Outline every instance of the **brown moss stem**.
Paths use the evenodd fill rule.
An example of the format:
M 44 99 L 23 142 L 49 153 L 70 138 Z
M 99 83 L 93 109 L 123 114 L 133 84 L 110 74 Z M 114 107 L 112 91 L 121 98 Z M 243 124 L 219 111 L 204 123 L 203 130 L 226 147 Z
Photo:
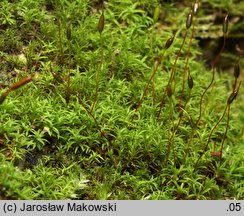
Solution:
M 104 28 L 104 13 L 102 10 L 102 15 L 100 16 L 99 25 L 98 23 L 98 28 L 100 35 L 100 53 L 101 59 L 100 66 L 99 70 L 96 71 L 96 86 L 94 100 L 92 105 L 91 108 L 90 112 L 93 112 L 93 110 L 97 102 L 99 86 L 99 75 L 102 71 L 103 69 L 104 53 L 104 43 L 102 35 L 102 32 Z
M 185 43 L 188 32 L 188 30 L 186 30 L 184 37 L 179 50 L 177 54 L 172 68 L 170 77 L 168 81 L 168 83 L 164 91 L 164 93 L 161 99 L 161 101 L 159 111 L 157 115 L 157 118 L 161 118 L 160 117 L 162 110 L 165 99 L 167 89 L 169 85 L 173 82 L 175 75 L 176 68 L 176 64 L 178 60 L 179 56 L 180 57 L 182 49 Z
M 148 81 L 142 96 L 139 102 L 138 103 L 137 108 L 136 106 L 135 112 L 137 112 L 141 105 L 148 90 L 149 85 L 153 79 L 157 72 L 160 65 L 162 61 L 164 53 L 159 59 L 157 62 L 156 67 L 155 67 L 153 72 L 149 80 Z
M 207 142 L 202 152 L 199 156 L 198 159 L 195 164 L 194 169 L 195 171 L 197 167 L 200 160 L 207 150 L 212 134 L 216 128 L 222 120 L 224 117 L 228 107 L 228 105 L 227 103 L 224 111 L 222 115 L 219 119 L 217 123 L 212 128 L 209 134 Z
M 183 75 L 182 82 L 182 90 L 178 105 L 178 111 L 179 113 L 182 101 L 184 94 L 184 88 L 185 84 L 184 86 L 185 83 L 186 71 L 188 67 L 188 65 L 190 53 L 192 42 L 194 36 L 195 30 L 195 20 L 193 16 L 192 32 L 191 33 L 190 40 L 188 46 L 187 54 L 185 63 Z
M 172 134 L 168 140 L 167 150 L 165 162 L 164 161 L 164 166 L 166 166 L 170 153 L 171 149 L 171 146 L 174 140 L 175 133 L 176 133 L 181 122 L 183 117 L 183 115 L 181 112 L 180 115 L 177 125 L 176 123 L 176 126 L 173 125 L 173 130 Z M 183 108 L 181 107 L 182 110 L 186 112 L 185 109 L 188 102 L 190 98 L 190 93 L 185 103 Z M 175 154 L 174 157 L 174 164 L 176 164 Z M 173 147 L 173 151 L 175 151 L 174 149 L 174 145 Z
M 222 154 L 223 150 L 224 142 L 226 138 L 229 125 L 230 113 L 230 104 L 228 104 L 227 113 L 227 119 L 225 132 L 221 143 L 220 156 L 220 160 L 222 158 Z
M 55 21 L 58 27 L 58 35 L 59 45 L 60 51 L 61 65 L 65 64 L 64 63 L 64 56 L 62 42 L 61 27 L 60 21 L 57 16 L 55 19 Z

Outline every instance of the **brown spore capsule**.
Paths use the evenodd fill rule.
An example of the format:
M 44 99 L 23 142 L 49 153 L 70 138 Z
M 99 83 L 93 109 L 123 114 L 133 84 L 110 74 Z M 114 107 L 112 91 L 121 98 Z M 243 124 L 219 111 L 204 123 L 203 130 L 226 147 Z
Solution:
M 224 16 L 223 27 L 223 32 L 225 35 L 228 31 L 228 16 L 230 15 L 226 14 L 225 18 Z
M 193 6 L 193 14 L 196 15 L 197 15 L 197 14 L 199 7 L 199 2 L 197 1 L 196 0 Z
M 172 95 L 172 90 L 171 85 L 168 85 L 167 88 L 167 93 L 168 97 L 171 97 Z
M 186 24 L 186 28 L 189 29 L 191 27 L 193 18 L 192 12 L 190 12 L 187 17 Z
M 193 80 L 190 74 L 188 74 L 188 85 L 189 89 L 192 89 L 194 84 Z
M 166 42 L 165 45 L 165 49 L 168 49 L 172 44 L 174 40 L 174 36 L 170 37 Z
M 238 93 L 238 90 L 234 90 L 230 96 L 229 97 L 227 101 L 227 104 L 230 105 L 236 97 Z
M 101 34 L 104 28 L 105 19 L 103 11 L 99 19 L 98 28 L 99 33 Z

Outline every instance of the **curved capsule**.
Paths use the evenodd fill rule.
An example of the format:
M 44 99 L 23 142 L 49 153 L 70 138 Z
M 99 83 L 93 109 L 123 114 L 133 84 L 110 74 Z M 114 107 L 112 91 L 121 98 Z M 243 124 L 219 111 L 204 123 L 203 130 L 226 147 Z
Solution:
M 226 14 L 225 18 L 224 16 L 223 27 L 223 32 L 225 35 L 228 31 L 228 14 Z
M 186 24 L 186 28 L 189 29 L 191 27 L 193 18 L 192 12 L 190 12 L 187 17 Z
M 165 45 L 165 49 L 168 49 L 172 44 L 174 40 L 174 36 L 170 37 L 166 42 Z

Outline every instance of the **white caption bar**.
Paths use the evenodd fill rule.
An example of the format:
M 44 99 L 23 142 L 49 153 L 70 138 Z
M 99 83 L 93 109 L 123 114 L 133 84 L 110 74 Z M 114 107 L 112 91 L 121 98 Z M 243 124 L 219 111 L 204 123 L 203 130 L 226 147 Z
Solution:
M 244 216 L 244 200 L 208 201 L 146 201 L 148 200 L 140 201 L 75 201 L 68 200 L 64 201 L 25 201 L 21 200 L 17 201 L 2 200 L 0 203 L 0 215 L 2 216 L 6 215 L 31 216 L 45 216 L 49 215 L 66 216 L 94 215 L 105 216 L 109 215 L 120 216 L 134 215 L 145 216 L 157 215 L 164 216 L 179 216 L 183 215 L 192 216 L 204 216 L 208 215 L 221 216 Z

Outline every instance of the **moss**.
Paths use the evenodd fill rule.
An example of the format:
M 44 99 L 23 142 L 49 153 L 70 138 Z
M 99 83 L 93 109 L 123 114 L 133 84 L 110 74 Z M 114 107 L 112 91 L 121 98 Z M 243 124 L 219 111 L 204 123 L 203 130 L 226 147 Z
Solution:
M 216 73 L 213 83 L 202 99 L 202 113 L 199 119 L 199 105 L 202 94 L 212 79 L 212 70 L 205 65 L 196 37 L 202 27 L 201 23 L 210 6 L 204 2 L 186 35 L 185 24 L 191 5 L 162 3 L 158 21 L 153 20 L 153 8 L 149 1 L 127 1 L 121 4 L 114 0 L 104 3 L 104 27 L 102 32 L 97 30 L 102 7 L 99 2 L 95 4 L 88 1 L 74 1 L 68 4 L 65 0 L 56 4 L 52 1 L 33 0 L 28 2 L 20 0 L 13 4 L 6 0 L 1 3 L 6 10 L 0 11 L 0 21 L 4 27 L 0 36 L 1 86 L 1 95 L 8 93 L 0 108 L 0 199 L 242 199 L 244 195 L 242 178 L 243 174 L 243 148 L 244 144 L 243 131 L 243 91 L 241 87 L 237 97 L 231 105 L 229 127 L 223 150 L 222 159 L 211 156 L 211 152 L 219 151 L 226 127 L 226 115 L 210 137 L 209 145 L 205 148 L 210 132 L 224 111 L 229 96 L 233 90 L 231 86 L 235 78 L 227 73 Z M 31 75 L 33 80 L 12 91 L 11 86 Z M 186 73 L 190 74 L 195 85 L 188 89 Z M 139 109 L 135 110 L 148 83 L 148 88 Z M 174 36 L 173 43 L 165 48 L 165 43 Z M 226 7 L 214 4 L 216 12 Z M 197 34 L 190 39 L 193 25 Z M 72 24 L 67 39 L 66 26 Z M 54 16 L 60 20 L 60 28 L 54 20 Z M 171 93 L 167 95 L 168 83 L 169 79 Z M 162 113 L 158 116 L 160 103 L 162 103 Z M 16 72 L 15 76 L 8 75 L 12 71 Z M 93 99 L 97 88 L 97 100 Z M 240 68 L 244 64 L 240 58 Z M 161 101 L 165 90 L 165 99 Z M 99 79 L 95 77 L 99 71 Z M 184 47 L 182 44 L 185 35 Z

